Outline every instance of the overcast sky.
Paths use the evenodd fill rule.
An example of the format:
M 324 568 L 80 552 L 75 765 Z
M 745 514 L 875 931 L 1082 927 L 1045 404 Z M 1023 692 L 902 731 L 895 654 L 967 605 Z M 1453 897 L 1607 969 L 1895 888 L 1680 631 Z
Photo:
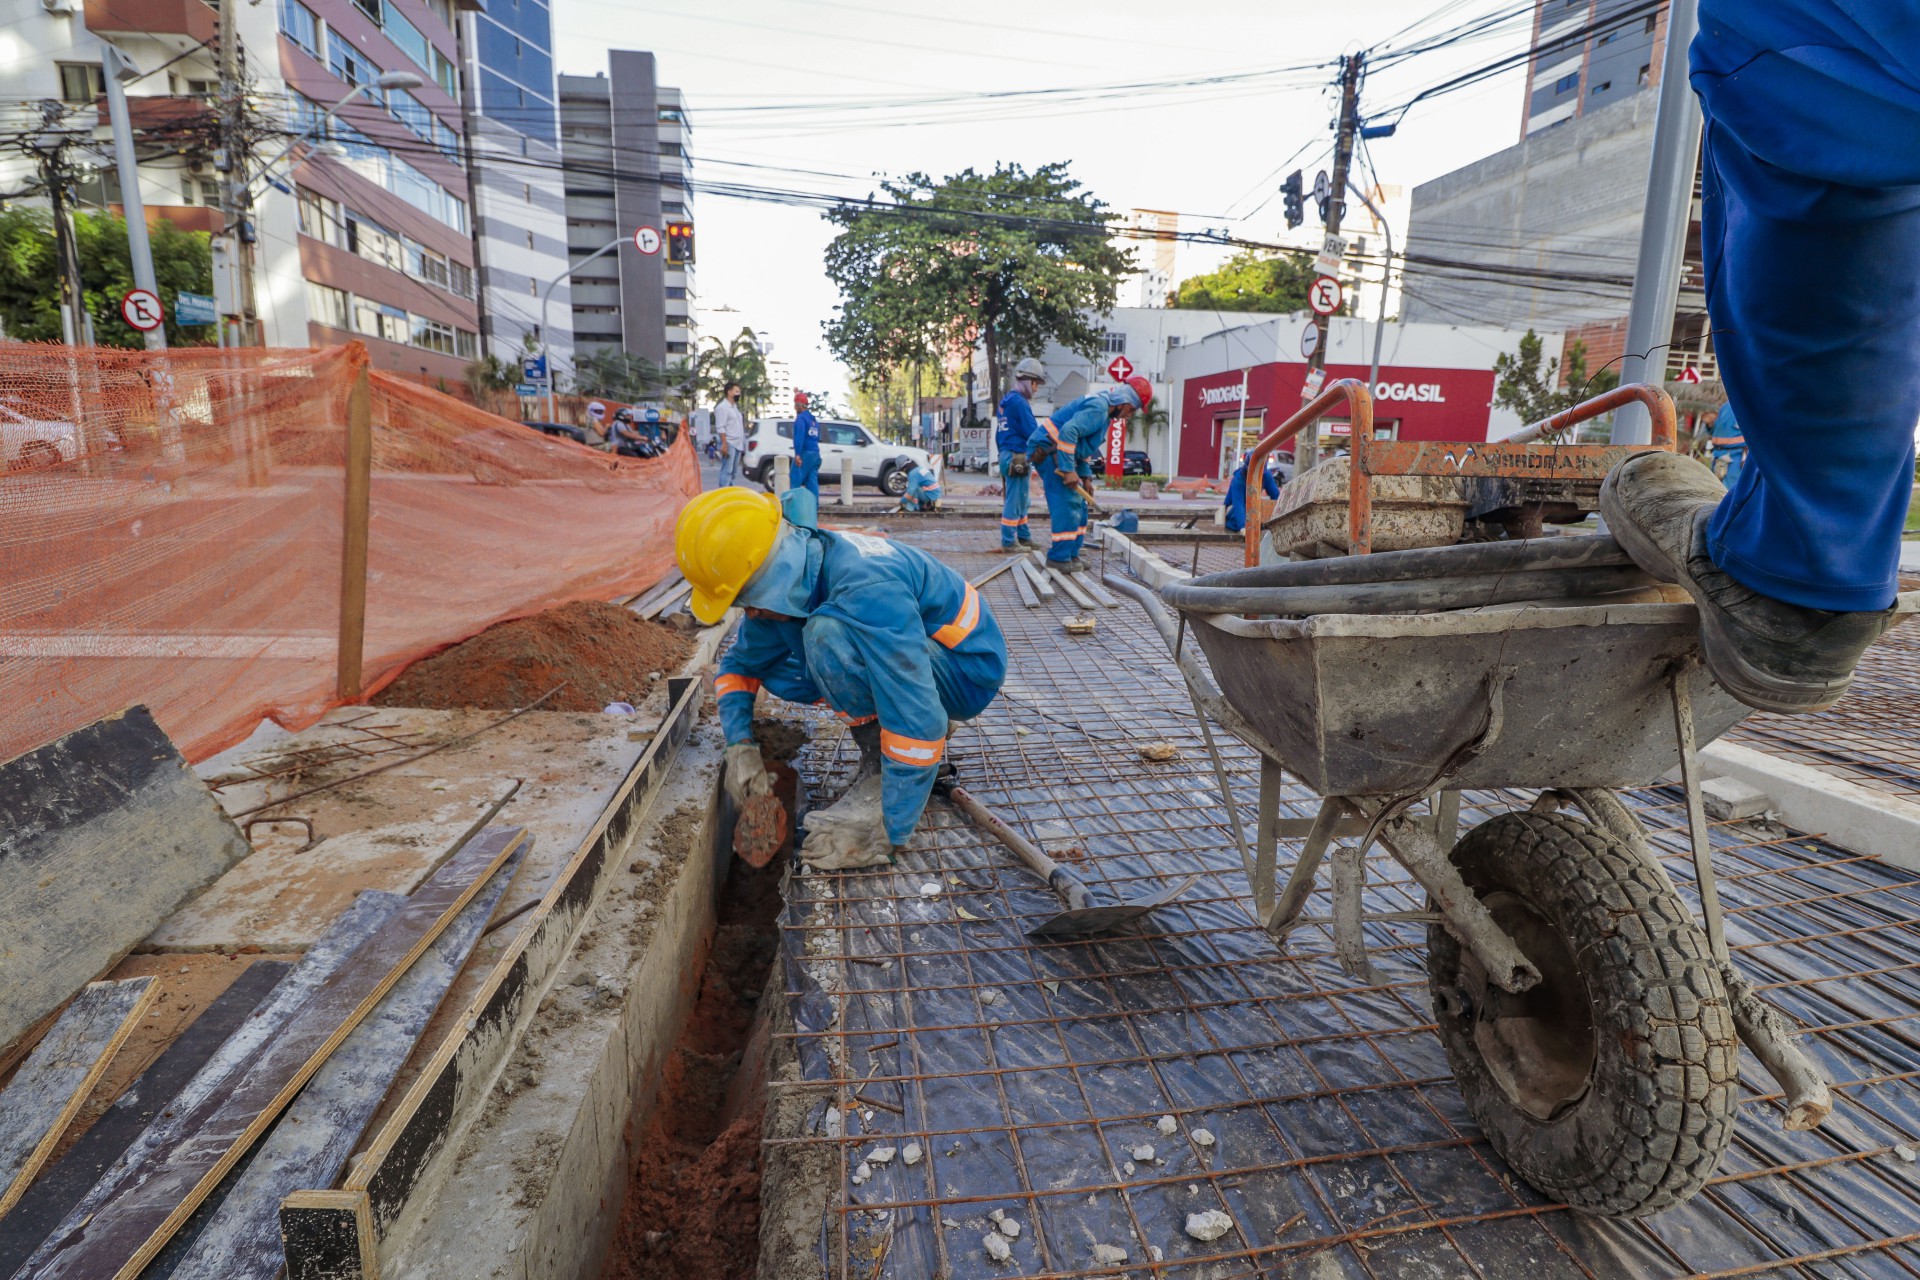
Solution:
M 1183 231 L 1215 226 L 1258 239 L 1276 239 L 1283 229 L 1277 183 L 1294 166 L 1311 175 L 1330 161 L 1338 55 L 1440 31 L 1482 14 L 1524 12 L 1526 5 L 1498 0 L 1100 0 L 661 0 L 554 0 L 559 70 L 572 75 L 605 71 L 607 47 L 652 50 L 663 84 L 681 87 L 688 99 L 696 182 L 861 195 L 877 190 L 877 178 L 919 170 L 938 175 L 1013 160 L 1029 167 L 1060 159 L 1108 205 L 1180 210 Z M 697 290 L 704 305 L 731 304 L 769 335 L 803 387 L 843 392 L 846 375 L 826 350 L 820 328 L 838 298 L 821 265 L 832 230 L 816 210 L 696 193 Z M 1515 70 L 1413 107 L 1395 136 L 1369 144 L 1380 182 L 1410 187 L 1517 141 L 1524 70 Z M 1419 89 L 1526 47 L 1523 17 L 1478 38 L 1411 57 L 1368 78 L 1362 112 L 1403 101 Z M 1212 85 L 1119 92 L 1099 100 L 900 105 L 905 98 L 1076 87 L 1269 72 Z M 1182 244 L 1176 274 L 1205 270 L 1223 255 L 1207 247 Z

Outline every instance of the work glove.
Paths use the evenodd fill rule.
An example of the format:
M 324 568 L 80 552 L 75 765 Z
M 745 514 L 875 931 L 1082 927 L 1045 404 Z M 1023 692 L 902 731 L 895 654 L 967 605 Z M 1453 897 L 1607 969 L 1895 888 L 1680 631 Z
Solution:
M 877 774 L 859 780 L 832 806 L 809 814 L 805 821 L 807 835 L 800 852 L 802 861 L 824 870 L 847 869 L 884 864 L 893 858 L 893 847 L 885 828 L 883 804 L 883 778 Z
M 726 792 L 737 808 L 744 807 L 749 800 L 772 793 L 772 780 L 756 743 L 750 741 L 728 745 L 724 757 L 724 784 Z

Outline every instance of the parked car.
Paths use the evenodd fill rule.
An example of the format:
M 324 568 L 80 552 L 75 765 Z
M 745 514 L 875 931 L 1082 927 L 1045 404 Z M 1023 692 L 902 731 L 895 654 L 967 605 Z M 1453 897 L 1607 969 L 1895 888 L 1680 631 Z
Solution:
M 823 487 L 838 482 L 843 458 L 852 458 L 855 483 L 875 485 L 891 498 L 905 493 L 909 472 L 917 464 L 930 464 L 930 454 L 922 449 L 879 441 L 856 422 L 828 419 L 819 422 L 822 461 L 820 478 Z M 793 418 L 759 418 L 749 427 L 743 474 L 771 490 L 775 455 L 793 455 Z
M 599 439 L 585 428 L 569 424 L 537 421 L 529 421 L 522 424 L 550 437 L 565 438 L 581 444 L 596 448 L 600 443 Z
M 0 402 L 0 469 L 23 469 L 74 460 L 80 454 L 78 429 L 72 422 L 34 418 L 16 403 Z M 112 441 L 109 447 L 117 447 L 117 441 Z
M 1122 475 L 1145 475 L 1152 474 L 1151 462 L 1148 453 L 1143 450 L 1125 450 Z

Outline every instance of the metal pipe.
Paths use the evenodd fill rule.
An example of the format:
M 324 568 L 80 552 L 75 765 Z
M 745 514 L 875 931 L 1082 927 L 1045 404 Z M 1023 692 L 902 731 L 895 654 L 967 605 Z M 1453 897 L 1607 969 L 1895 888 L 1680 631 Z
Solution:
M 1488 573 L 1521 573 L 1553 568 L 1583 568 L 1630 565 L 1634 562 L 1611 536 L 1584 535 L 1467 544 L 1386 552 L 1363 557 L 1331 557 L 1313 560 L 1285 562 L 1222 571 L 1195 577 L 1184 585 L 1207 587 L 1307 587 L 1422 580 Z
M 1664 377 L 1650 375 L 1653 369 L 1664 371 L 1692 211 L 1693 187 L 1702 130 L 1702 110 L 1689 84 L 1688 50 L 1698 27 L 1696 0 L 1674 0 L 1669 4 L 1649 177 L 1626 333 L 1621 375 L 1623 383 L 1664 382 Z M 1612 443 L 1639 444 L 1650 440 L 1647 418 L 1629 405 L 1614 420 Z
M 540 338 L 542 363 L 545 373 L 546 395 L 546 421 L 555 421 L 554 374 L 549 353 L 549 313 L 551 293 L 560 282 L 568 278 L 576 271 L 627 242 L 623 236 L 603 246 L 578 263 L 573 264 L 550 281 L 542 293 Z
M 1386 242 L 1386 252 L 1370 370 L 1367 386 L 1370 392 L 1378 392 L 1382 344 L 1386 317 L 1393 251 L 1391 228 L 1383 214 L 1362 189 L 1355 187 L 1354 191 L 1357 197 L 1381 225 Z
M 1161 591 L 1162 600 L 1178 610 L 1203 614 L 1241 614 L 1301 617 L 1319 614 L 1374 614 L 1428 612 L 1474 608 L 1525 601 L 1563 599 L 1612 594 L 1651 585 L 1655 580 L 1634 566 L 1607 566 L 1598 568 L 1548 569 L 1525 573 L 1488 573 L 1440 579 L 1295 587 L 1200 586 L 1187 583 L 1171 583 Z
M 1511 445 L 1531 443 L 1614 409 L 1636 402 L 1645 406 L 1652 420 L 1651 443 L 1659 449 L 1674 450 L 1676 440 L 1676 412 L 1671 399 L 1662 388 L 1638 382 L 1623 385 L 1523 428 L 1499 442 Z
M 139 76 L 138 68 L 118 46 L 102 41 L 103 74 L 134 285 L 159 297 L 142 197 L 138 164 L 124 83 Z M 142 333 L 146 350 L 166 350 L 165 323 Z

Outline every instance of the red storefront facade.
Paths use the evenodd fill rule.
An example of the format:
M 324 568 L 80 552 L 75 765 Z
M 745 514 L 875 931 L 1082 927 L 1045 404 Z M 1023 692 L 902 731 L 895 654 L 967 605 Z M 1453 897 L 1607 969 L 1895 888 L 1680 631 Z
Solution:
M 1240 452 L 1299 408 L 1308 365 L 1301 361 L 1268 363 L 1187 378 L 1182 384 L 1178 471 L 1181 476 L 1219 477 L 1229 470 Z M 1486 441 L 1495 379 L 1492 369 L 1434 368 L 1402 365 L 1382 368 L 1374 392 L 1375 433 L 1383 439 Z M 1367 379 L 1368 366 L 1335 364 L 1328 367 L 1328 382 L 1342 378 Z M 1349 427 L 1343 413 L 1322 423 L 1322 434 L 1345 437 Z

